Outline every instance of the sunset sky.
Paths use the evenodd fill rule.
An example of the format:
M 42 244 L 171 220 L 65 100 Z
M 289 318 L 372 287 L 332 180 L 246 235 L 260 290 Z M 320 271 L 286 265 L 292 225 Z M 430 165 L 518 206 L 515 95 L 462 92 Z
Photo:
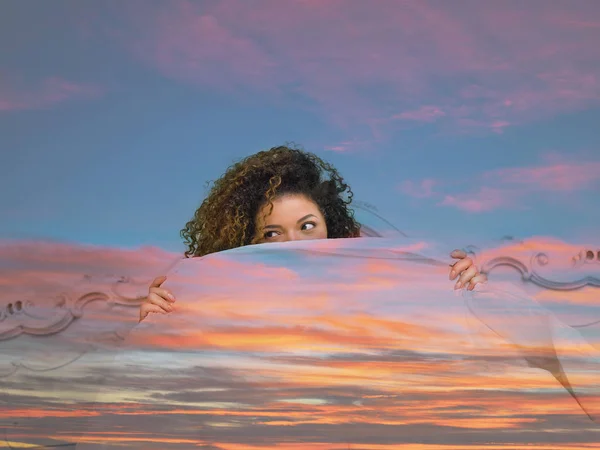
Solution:
M 244 450 L 267 449 L 435 449 L 581 449 L 598 448 L 600 428 L 584 414 L 600 412 L 600 326 L 587 327 L 587 350 L 581 346 L 583 332 L 574 338 L 552 331 L 556 351 L 582 406 L 575 401 L 546 370 L 528 366 L 514 345 L 531 346 L 543 335 L 545 325 L 534 317 L 541 309 L 515 286 L 496 281 L 471 297 L 452 291 L 445 262 L 433 258 L 438 252 L 430 242 L 365 238 L 251 246 L 181 261 L 170 272 L 166 286 L 177 295 L 177 311 L 169 316 L 153 315 L 129 334 L 119 353 L 85 350 L 90 343 L 104 345 L 108 333 L 129 321 L 129 330 L 133 325 L 132 315 L 100 302 L 85 307 L 85 314 L 61 334 L 36 339 L 26 335 L 0 345 L 0 419 L 8 443 L 79 441 L 78 450 L 114 448 Z M 539 296 L 539 304 L 565 325 L 579 325 L 598 317 L 597 293 L 593 288 L 582 292 Z M 133 266 L 137 255 L 132 252 L 97 252 L 95 268 Z M 86 255 L 73 249 L 68 257 L 53 261 L 64 272 L 83 262 L 93 269 Z M 561 252 L 572 255 L 574 247 L 545 245 L 554 259 Z M 156 255 L 137 253 L 138 260 L 150 266 Z M 525 248 L 513 248 L 511 255 L 528 254 Z M 48 274 L 38 262 L 37 274 Z M 572 270 L 573 279 L 585 272 Z
M 569 2 L 387 1 L 336 0 L 268 1 L 56 1 L 6 0 L 0 7 L 0 143 L 4 173 L 0 180 L 1 238 L 37 238 L 129 247 L 153 245 L 176 251 L 183 249 L 178 233 L 205 195 L 205 183 L 220 176 L 230 163 L 250 154 L 291 140 L 333 162 L 353 187 L 357 199 L 374 205 L 385 218 L 412 235 L 433 236 L 462 246 L 476 240 L 548 235 L 571 239 L 590 238 L 599 224 L 600 124 L 600 4 L 594 0 Z
M 448 279 L 448 251 L 471 244 L 490 244 L 478 262 L 510 254 L 531 270 L 541 248 L 550 263 L 536 265 L 536 276 L 561 284 L 585 280 L 597 286 L 566 292 L 519 284 L 560 322 L 576 328 L 600 353 L 600 256 L 598 235 L 600 212 L 600 1 L 354 0 L 53 0 L 3 0 L 0 4 L 0 364 L 0 449 L 78 441 L 114 443 L 123 438 L 131 449 L 257 450 L 279 443 L 279 450 L 301 450 L 309 440 L 313 450 L 476 449 L 488 444 L 495 449 L 600 448 L 600 430 L 550 374 L 526 365 L 510 340 L 489 335 Z M 175 265 L 184 249 L 179 232 L 206 195 L 206 182 L 217 179 L 230 164 L 254 152 L 292 142 L 335 164 L 354 191 L 359 219 L 376 227 L 393 226 L 417 239 L 410 251 L 437 256 L 439 264 L 387 260 L 378 243 L 326 241 L 283 248 L 249 247 Z M 137 323 L 137 298 L 147 293 L 149 279 L 164 273 L 174 274 L 167 283 L 180 293 L 177 316 L 153 316 L 129 338 L 129 351 L 121 355 L 88 352 L 90 344 L 109 345 Z M 598 371 L 575 344 L 564 344 L 562 356 L 581 370 L 574 378 L 578 387 L 589 387 L 600 411 Z M 514 311 L 507 323 L 538 338 L 536 329 Z M 593 259 L 572 263 L 582 248 L 594 249 Z M 37 339 L 35 332 L 65 325 L 62 332 Z M 520 274 L 512 269 L 494 280 L 520 281 Z M 92 292 L 99 298 L 87 304 L 80 295 Z

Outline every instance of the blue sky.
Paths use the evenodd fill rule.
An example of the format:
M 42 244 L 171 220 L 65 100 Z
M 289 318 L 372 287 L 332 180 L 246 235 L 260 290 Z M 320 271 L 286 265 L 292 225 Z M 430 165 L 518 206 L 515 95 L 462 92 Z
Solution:
M 357 199 L 374 205 L 380 214 L 408 233 L 442 239 L 457 246 L 509 236 L 547 235 L 574 241 L 596 239 L 600 214 L 598 198 L 600 189 L 600 91 L 600 6 L 597 2 L 519 3 L 442 2 L 274 1 L 242 2 L 232 1 L 178 2 L 5 1 L 0 8 L 0 141 L 3 175 L 0 179 L 0 239 L 43 239 L 126 247 L 152 245 L 175 251 L 183 249 L 178 233 L 205 195 L 205 182 L 218 178 L 230 163 L 256 151 L 292 141 L 332 162 L 350 183 Z

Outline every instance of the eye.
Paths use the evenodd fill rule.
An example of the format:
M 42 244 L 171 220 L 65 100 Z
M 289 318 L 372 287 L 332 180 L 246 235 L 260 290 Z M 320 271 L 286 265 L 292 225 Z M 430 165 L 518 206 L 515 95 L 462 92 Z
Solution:
M 278 234 L 278 232 L 276 231 L 268 231 L 264 233 L 263 237 L 266 239 L 271 239 L 277 236 Z
M 307 222 L 303 224 L 301 228 L 302 231 L 307 231 L 312 229 L 316 227 L 316 224 L 313 222 Z

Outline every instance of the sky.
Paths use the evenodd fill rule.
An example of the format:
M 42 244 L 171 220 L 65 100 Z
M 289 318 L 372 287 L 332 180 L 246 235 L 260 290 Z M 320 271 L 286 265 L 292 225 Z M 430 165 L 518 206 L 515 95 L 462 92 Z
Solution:
M 305 448 L 293 441 L 301 434 L 313 436 L 315 449 L 348 448 L 338 437 L 348 438 L 354 448 L 386 449 L 412 442 L 417 450 L 440 448 L 432 430 L 440 432 L 448 450 L 481 445 L 484 434 L 505 449 L 531 444 L 539 448 L 595 448 L 599 435 L 576 404 L 549 375 L 523 366 L 513 367 L 509 346 L 494 341 L 488 354 L 468 347 L 446 270 L 405 272 L 389 263 L 330 265 L 326 257 L 313 267 L 301 258 L 281 257 L 273 274 L 258 246 L 242 261 L 216 254 L 205 289 L 225 289 L 209 302 L 182 301 L 184 319 L 213 321 L 204 335 L 168 334 L 168 320 L 144 340 L 150 361 L 162 361 L 150 392 L 130 381 L 135 370 L 108 372 L 101 361 L 76 358 L 89 330 L 112 340 L 115 326 L 135 324 L 139 304 L 152 277 L 169 272 L 184 250 L 179 233 L 205 196 L 207 182 L 217 179 L 229 165 L 250 154 L 290 141 L 336 165 L 353 190 L 362 216 L 378 225 L 387 223 L 425 243 L 442 243 L 445 249 L 489 243 L 486 257 L 478 250 L 479 263 L 507 255 L 556 289 L 530 289 L 536 300 L 567 324 L 577 326 L 598 318 L 600 189 L 600 4 L 596 1 L 449 1 L 275 0 L 177 1 L 3 0 L 0 11 L 0 353 L 2 446 L 32 445 L 32 438 L 74 441 L 65 428 L 85 417 L 116 413 L 135 444 L 153 448 L 256 449 L 242 438 L 251 431 L 254 439 L 287 442 L 285 450 Z M 183 398 L 208 387 L 210 405 L 186 405 L 212 431 L 201 440 L 183 426 L 177 436 L 159 425 L 178 421 Z M 398 288 L 415 303 L 414 323 L 366 301 L 363 295 Z M 90 400 L 108 375 L 125 386 L 120 396 L 105 399 L 104 414 Z M 448 302 L 425 311 L 421 300 L 436 288 Z M 245 303 L 248 294 L 260 297 L 270 276 L 281 293 Z M 245 379 L 226 365 L 232 363 L 269 381 Z M 276 341 L 295 358 L 269 354 Z M 366 309 L 353 315 L 346 310 L 348 297 Z M 298 304 L 297 316 L 283 314 L 282 304 Z M 591 258 L 572 263 L 582 248 L 594 251 Z M 573 283 L 595 285 L 567 292 L 559 290 Z M 191 345 L 189 360 L 172 351 Z M 154 448 L 143 436 L 160 431 Z M 598 344 L 597 322 L 587 338 Z M 357 436 L 356 421 L 361 421 L 368 435 Z M 247 418 L 262 408 L 258 426 Z M 67 364 L 44 372 L 47 361 Z M 98 433 L 92 438 L 109 441 L 117 436 Z M 513 281 L 522 275 L 513 270 L 504 274 Z M 324 354 L 301 354 L 308 346 Z M 223 368 L 205 359 L 213 353 Z M 439 313 L 435 327 L 425 318 Z M 403 385 L 396 373 L 410 374 Z M 322 282 L 327 274 L 339 283 Z
M 49 240 L 131 248 L 153 246 L 180 253 L 184 248 L 178 233 L 204 198 L 206 182 L 218 178 L 231 163 L 262 149 L 292 141 L 333 163 L 351 185 L 357 199 L 375 207 L 379 214 L 410 235 L 431 236 L 460 246 L 503 237 L 553 236 L 574 241 L 594 239 L 600 217 L 597 200 L 600 189 L 600 46 L 600 5 L 594 1 L 559 2 L 395 1 L 366 2 L 349 0 L 313 1 L 68 1 L 40 2 L 7 0 L 0 6 L 0 149 L 4 172 L 0 180 L 0 239 Z
M 597 292 L 592 289 L 565 293 L 537 287 L 537 303 L 514 284 L 499 282 L 466 296 L 452 290 L 442 252 L 423 240 L 356 239 L 305 241 L 245 247 L 177 262 L 164 286 L 177 296 L 175 313 L 152 316 L 132 330 L 136 317 L 113 296 L 112 301 L 90 301 L 99 284 L 88 282 L 88 299 L 79 301 L 80 316 L 60 333 L 44 333 L 43 326 L 59 326 L 74 308 L 56 308 L 41 321 L 27 320 L 18 339 L 3 340 L 0 349 L 0 425 L 5 433 L 0 448 L 22 448 L 23 444 L 78 442 L 77 450 L 104 448 L 241 450 L 278 449 L 462 450 L 485 449 L 598 449 L 600 430 L 584 411 L 599 419 L 600 326 L 569 328 L 598 317 Z M 548 371 L 524 363 L 523 354 L 537 355 L 547 329 L 553 336 L 551 342 L 580 404 L 576 402 Z M 134 267 L 141 272 L 150 270 L 164 255 L 113 249 L 94 259 L 96 267 Z M 56 254 L 56 248 L 42 247 L 35 269 L 56 278 L 57 266 L 63 271 L 91 264 L 88 254 L 72 251 L 48 268 L 48 254 Z M 575 252 L 576 247 L 543 242 L 552 259 Z M 516 244 L 508 253 L 527 261 L 528 249 Z M 117 353 L 110 351 L 117 334 L 127 337 Z M 583 276 L 587 268 L 564 275 L 563 281 Z M 41 316 L 41 309 L 29 308 L 30 317 Z

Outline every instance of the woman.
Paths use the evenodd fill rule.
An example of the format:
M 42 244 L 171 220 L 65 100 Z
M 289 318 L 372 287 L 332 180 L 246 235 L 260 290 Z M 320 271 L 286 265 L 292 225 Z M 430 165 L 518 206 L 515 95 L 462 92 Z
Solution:
M 280 146 L 251 155 L 230 167 L 221 178 L 216 181 L 208 195 L 181 233 L 187 246 L 186 257 L 200 257 L 213 253 L 252 244 L 314 239 L 355 238 L 360 236 L 360 226 L 355 220 L 350 205 L 353 193 L 336 169 L 312 153 L 284 146 Z M 173 311 L 174 295 L 161 286 L 167 278 L 163 276 L 155 279 L 150 286 L 149 294 L 140 309 L 140 322 L 150 313 L 167 313 Z M 468 289 L 472 290 L 476 284 L 485 281 L 485 276 L 479 274 L 471 259 L 463 252 L 456 250 L 451 256 L 461 260 L 451 267 L 450 280 L 461 274 L 455 288 L 459 289 L 468 284 Z

